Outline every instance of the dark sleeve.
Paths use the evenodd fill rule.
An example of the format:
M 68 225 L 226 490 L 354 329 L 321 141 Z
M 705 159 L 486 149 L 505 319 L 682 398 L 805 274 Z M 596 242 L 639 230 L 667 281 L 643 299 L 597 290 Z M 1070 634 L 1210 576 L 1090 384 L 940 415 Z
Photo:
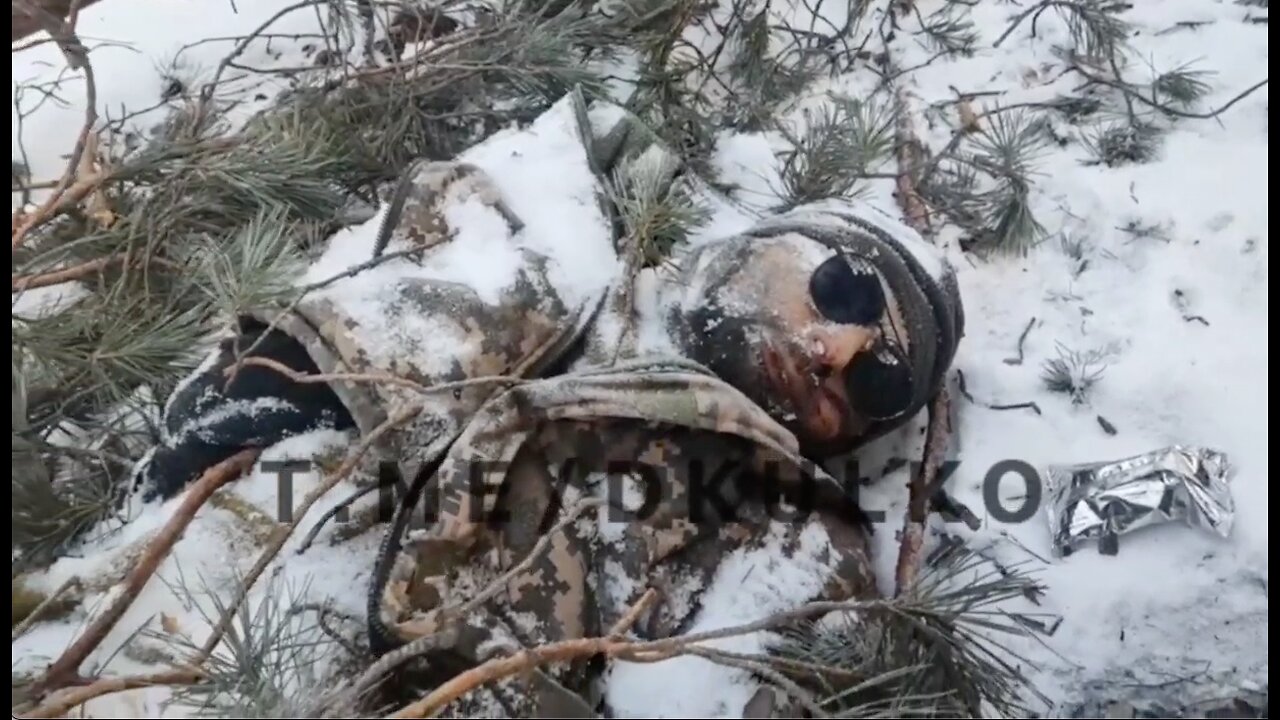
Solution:
M 354 427 L 354 421 L 331 388 L 326 383 L 298 383 L 273 369 L 252 365 L 242 367 L 228 386 L 226 370 L 235 363 L 237 354 L 258 343 L 249 357 L 268 358 L 304 374 L 318 374 L 319 370 L 301 345 L 280 330 L 269 330 L 261 323 L 243 322 L 238 335 L 222 342 L 207 361 L 173 393 L 165 408 L 163 419 L 164 437 L 135 475 L 134 491 L 143 490 L 143 501 L 174 496 L 207 469 L 246 448 L 266 448 L 289 437 L 321 429 L 345 430 Z

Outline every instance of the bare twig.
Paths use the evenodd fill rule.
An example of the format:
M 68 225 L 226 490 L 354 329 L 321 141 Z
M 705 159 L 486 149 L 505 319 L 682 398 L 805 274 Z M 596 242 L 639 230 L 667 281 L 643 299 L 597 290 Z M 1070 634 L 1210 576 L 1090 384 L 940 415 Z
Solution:
M 12 630 L 12 639 L 16 639 L 25 633 L 36 622 L 40 619 L 57 600 L 73 586 L 81 584 L 78 577 L 72 577 L 67 580 L 52 593 L 43 600 L 17 625 Z
M 1033 315 L 1019 338 L 1017 346 L 1017 357 L 1004 359 L 1004 363 L 1008 365 L 1021 365 L 1025 358 L 1024 348 L 1025 342 L 1029 333 L 1034 326 L 1036 319 Z
M 897 592 L 900 596 L 912 586 L 920 569 L 924 539 L 924 529 L 929 507 L 929 502 L 938 486 L 938 473 L 950 435 L 950 403 L 948 391 L 944 386 L 930 403 L 928 413 L 929 421 L 925 440 L 924 455 L 919 471 L 909 482 L 909 500 L 904 522 L 903 536 L 896 568 L 896 582 Z
M 648 611 L 658 599 L 658 591 L 653 588 L 649 588 L 614 625 L 610 630 L 609 637 L 614 638 L 621 638 L 637 622 L 641 615 Z
M 1189 112 L 1170 107 L 1148 98 L 1134 88 L 1124 83 L 1109 80 L 1092 74 L 1077 65 L 1071 68 L 1091 82 L 1121 91 L 1128 102 L 1135 100 L 1149 107 L 1172 116 L 1187 119 L 1214 119 L 1236 104 L 1258 90 L 1268 85 L 1270 78 L 1261 80 L 1240 93 L 1216 109 L 1200 113 Z
M 189 685 L 199 682 L 203 676 L 198 670 L 174 670 L 148 675 L 101 679 L 85 686 L 65 689 L 54 695 L 32 711 L 22 714 L 22 718 L 53 718 L 62 717 L 71 710 L 99 697 L 129 690 L 168 685 Z
M 52 286 L 84 278 L 106 269 L 116 264 L 124 264 L 129 258 L 124 254 L 116 254 L 93 259 L 76 265 L 59 270 L 12 277 L 12 292 L 22 292 L 26 290 Z M 172 262 L 150 256 L 146 261 L 176 267 Z M 139 260 L 134 263 L 139 264 L 144 261 Z
M 260 451 L 255 448 L 240 452 L 206 471 L 193 485 L 172 517 L 148 545 L 126 578 L 124 588 L 115 602 L 60 656 L 32 686 L 32 695 L 36 697 L 70 683 L 76 678 L 80 665 L 93 652 L 128 609 L 199 510 L 216 490 L 241 475 L 257 457 Z
M 22 244 L 28 234 L 55 215 L 64 196 L 74 183 L 78 186 L 90 178 L 81 177 L 82 161 L 97 119 L 97 90 L 94 72 L 86 50 L 75 33 L 74 26 L 77 3 L 73 0 L 69 13 L 71 17 L 67 22 L 57 22 L 55 26 L 45 28 L 57 41 L 71 67 L 83 70 L 85 82 L 85 115 L 83 124 L 68 161 L 67 168 L 47 199 L 29 214 L 18 211 L 12 219 L 11 249 L 16 249 Z
M 199 665 L 210 656 L 230 627 L 235 615 L 244 604 L 253 585 L 280 551 L 316 501 L 354 471 L 361 458 L 381 437 L 404 424 L 421 412 L 421 405 L 412 405 L 402 409 L 367 435 L 355 450 L 334 473 L 304 498 L 293 521 L 285 532 L 278 533 L 274 541 L 261 554 L 258 561 L 245 577 L 238 591 L 236 601 L 230 605 L 202 648 L 195 664 Z

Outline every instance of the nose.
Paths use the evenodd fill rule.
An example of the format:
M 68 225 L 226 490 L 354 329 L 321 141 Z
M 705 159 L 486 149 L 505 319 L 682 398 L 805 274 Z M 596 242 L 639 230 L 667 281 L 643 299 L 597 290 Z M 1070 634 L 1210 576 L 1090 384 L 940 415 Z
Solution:
M 817 363 L 824 367 L 838 372 L 844 370 L 858 354 L 869 350 L 879 336 L 879 328 L 851 325 L 841 326 L 817 326 L 810 331 L 809 343 L 812 356 Z

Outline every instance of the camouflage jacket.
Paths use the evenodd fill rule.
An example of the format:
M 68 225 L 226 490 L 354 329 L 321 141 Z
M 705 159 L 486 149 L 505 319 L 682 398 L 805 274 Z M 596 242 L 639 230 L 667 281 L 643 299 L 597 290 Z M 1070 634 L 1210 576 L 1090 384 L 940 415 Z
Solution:
M 701 595 L 713 583 L 725 559 L 752 549 L 790 558 L 804 553 L 811 590 L 796 602 L 874 594 L 864 531 L 842 504 L 838 483 L 802 457 L 795 437 L 755 403 L 705 368 L 680 357 L 628 355 L 605 363 L 599 350 L 601 317 L 616 310 L 625 249 L 617 246 L 609 194 L 632 179 L 670 181 L 679 163 L 646 129 L 617 107 L 586 104 L 572 94 L 527 128 L 500 133 L 453 162 L 420 164 L 407 174 L 368 253 L 386 260 L 307 296 L 292 309 L 257 312 L 304 344 L 322 372 L 397 377 L 401 382 L 338 381 L 332 384 L 365 436 L 377 435 L 376 452 L 401 464 L 403 477 L 414 479 L 385 535 L 369 591 L 368 619 L 371 644 L 378 653 L 427 637 L 433 649 L 427 656 L 435 681 L 521 647 L 602 635 L 651 587 L 660 599 L 628 632 L 643 639 L 682 634 L 697 620 Z M 610 703 L 599 663 L 584 658 L 486 687 L 446 707 L 446 716 L 592 716 Z M 504 287 L 481 289 L 451 280 L 434 265 L 471 226 L 483 226 L 500 252 L 518 258 Z M 566 258 L 550 240 L 570 231 L 580 252 L 609 252 L 620 271 L 583 293 L 580 278 L 564 277 Z M 803 488 L 812 502 L 798 517 L 778 518 L 777 489 Z M 727 715 L 761 714 L 762 695 L 750 694 Z M 531 184 L 555 182 L 556 192 L 527 197 Z M 555 177 L 543 177 L 540 164 L 557 158 Z M 584 511 L 577 503 L 591 498 L 604 505 Z M 388 430 L 388 417 L 413 416 Z

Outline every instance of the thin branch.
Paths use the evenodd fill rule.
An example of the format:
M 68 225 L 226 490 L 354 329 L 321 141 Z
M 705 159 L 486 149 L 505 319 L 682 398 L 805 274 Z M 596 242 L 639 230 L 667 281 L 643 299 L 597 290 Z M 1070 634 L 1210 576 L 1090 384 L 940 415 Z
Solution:
M 85 278 L 116 264 L 124 264 L 128 259 L 126 254 L 117 254 L 93 259 L 61 270 L 12 277 L 12 292 L 21 292 L 31 289 L 47 287 Z M 146 262 L 153 262 L 172 267 L 177 265 L 160 258 L 147 258 Z
M 69 65 L 83 69 L 86 87 L 85 114 L 84 121 L 69 159 L 66 170 L 48 198 L 29 215 L 20 210 L 13 216 L 11 249 L 19 248 L 29 233 L 53 217 L 63 197 L 81 172 L 82 160 L 98 117 L 96 108 L 97 100 L 97 90 L 94 72 L 87 52 L 74 32 L 75 3 L 73 2 L 71 13 L 73 22 L 61 24 L 61 28 L 50 32 L 58 41 L 67 57 Z
M 587 510 L 601 505 L 603 501 L 598 498 L 587 498 L 574 506 L 550 531 L 544 534 L 520 562 L 491 582 L 477 595 L 465 603 L 444 608 L 438 614 L 444 620 L 468 616 L 482 604 L 506 588 L 518 573 L 527 571 L 564 529 L 574 522 Z M 403 663 L 436 647 L 438 641 L 435 635 L 428 635 L 414 640 L 384 655 L 364 672 L 354 685 L 356 694 L 361 694 L 371 688 L 384 676 Z
M 1221 106 L 1213 110 L 1201 113 L 1187 112 L 1173 108 L 1147 98 L 1141 93 L 1126 84 L 1105 79 L 1092 74 L 1077 65 L 1073 69 L 1091 82 L 1119 90 L 1123 93 L 1126 98 L 1137 101 L 1147 106 L 1175 117 L 1190 119 L 1212 119 L 1217 117 L 1227 110 L 1259 89 L 1269 84 L 1269 78 L 1261 80 L 1240 93 Z
M 256 448 L 242 451 L 207 470 L 194 484 L 172 517 L 148 545 L 125 579 L 124 587 L 115 602 L 60 656 L 32 686 L 32 695 L 37 696 L 70 683 L 76 678 L 81 664 L 94 651 L 131 605 L 141 590 L 170 551 L 199 510 L 217 489 L 242 475 L 253 463 L 260 451 Z
M 27 632 L 61 596 L 73 586 L 81 584 L 78 577 L 73 577 L 68 579 L 52 593 L 43 600 L 19 623 L 12 630 L 12 639 L 15 640 Z
M 930 500 L 939 485 L 938 474 L 950 434 L 950 403 L 948 390 L 944 387 L 934 398 L 930 404 L 928 412 L 929 421 L 926 435 L 923 461 L 918 472 L 909 482 L 909 498 L 896 570 L 896 582 L 897 592 L 900 596 L 913 585 L 921 567 L 925 525 Z
M 230 605 L 202 648 L 196 664 L 200 665 L 211 655 L 230 627 L 235 615 L 244 604 L 253 585 L 280 551 L 316 501 L 354 471 L 360 460 L 381 437 L 404 424 L 421 412 L 422 405 L 412 405 L 401 410 L 368 434 L 354 451 L 334 473 L 304 498 L 293 521 L 285 532 L 278 533 L 275 539 L 261 554 L 258 561 L 246 576 L 238 591 L 236 601 Z
M 450 391 L 478 385 L 507 383 L 516 385 L 527 381 L 525 379 L 513 376 L 484 376 L 430 385 L 423 385 L 409 379 L 387 374 L 369 373 L 333 373 L 307 374 L 296 371 L 275 360 L 262 357 L 247 357 L 240 361 L 240 366 L 262 366 L 276 371 L 299 383 L 364 382 L 404 386 L 423 394 Z M 231 376 L 236 369 L 234 365 L 224 370 L 224 375 Z
M 195 684 L 203 678 L 203 674 L 195 670 L 174 670 L 148 675 L 101 679 L 83 687 L 69 688 L 62 690 L 31 711 L 20 715 L 24 718 L 60 718 L 71 710 L 99 697 L 130 690 L 159 686 Z

